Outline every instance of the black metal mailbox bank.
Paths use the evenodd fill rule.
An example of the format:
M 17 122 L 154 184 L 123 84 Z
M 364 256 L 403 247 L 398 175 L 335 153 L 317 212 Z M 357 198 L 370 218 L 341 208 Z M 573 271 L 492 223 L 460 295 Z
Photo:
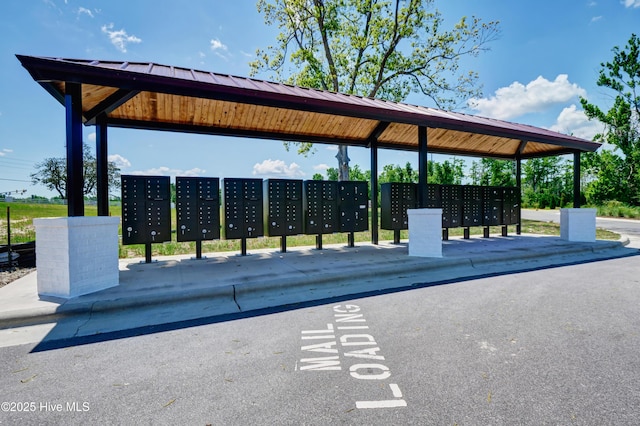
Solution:
M 338 202 L 337 187 L 337 182 L 333 181 L 321 181 L 309 180 L 303 182 L 304 233 L 310 235 L 316 235 L 316 247 L 322 250 L 322 234 L 326 234 L 338 232 L 339 228 L 337 202 Z
M 151 244 L 171 241 L 171 213 L 170 182 L 169 177 L 157 176 L 143 176 L 121 175 L 122 224 L 122 245 L 145 244 L 145 255 L 147 263 L 151 262 Z
M 202 240 L 220 239 L 220 211 L 219 178 L 195 177 L 176 177 L 176 204 L 177 226 L 176 234 L 178 242 L 196 241 L 196 258 L 200 259 L 202 255 Z
M 241 239 L 241 249 L 242 255 L 246 255 L 246 238 L 256 238 L 264 235 L 263 210 L 263 186 L 262 179 L 253 179 L 225 178 L 223 181 L 223 196 L 224 212 L 222 225 L 225 239 Z
M 426 208 L 442 208 L 442 217 L 443 239 L 448 239 L 448 228 L 464 227 L 464 237 L 469 239 L 469 226 L 484 226 L 484 236 L 489 237 L 489 226 L 502 226 L 502 235 L 507 236 L 507 225 L 517 225 L 517 233 L 520 233 L 520 190 L 516 187 L 487 187 L 468 185 L 448 185 L 428 184 L 426 190 Z M 418 185 L 413 183 L 386 183 L 381 185 L 381 229 L 394 230 L 394 242 L 399 243 L 399 230 L 408 229 L 407 209 L 417 207 L 417 197 Z
M 281 251 L 286 253 L 286 236 L 303 234 L 303 201 L 302 180 L 274 179 L 268 179 L 264 181 L 264 203 L 265 219 L 264 228 L 267 236 L 281 236 Z

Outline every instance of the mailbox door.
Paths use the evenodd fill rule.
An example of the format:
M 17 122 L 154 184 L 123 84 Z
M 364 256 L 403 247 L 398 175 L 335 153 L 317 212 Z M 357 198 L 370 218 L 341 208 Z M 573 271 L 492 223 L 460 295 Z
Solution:
M 263 185 L 261 179 L 243 179 L 244 199 L 244 212 L 243 229 L 244 237 L 249 238 L 255 238 L 264 235 L 263 216 Z
M 337 205 L 337 182 L 333 181 L 304 181 L 303 186 L 304 231 L 307 234 L 324 234 L 337 232 L 339 228 Z
M 518 224 L 520 221 L 520 193 L 518 187 L 505 187 L 504 190 L 503 219 L 504 225 L 509 225 Z
M 198 230 L 199 238 L 203 240 L 211 240 L 220 238 L 220 208 L 219 185 L 219 178 L 197 178 L 197 185 L 198 219 Z
M 338 182 L 339 211 L 340 227 L 340 232 L 358 232 L 368 230 L 368 203 L 367 186 L 366 182 L 347 181 L 349 182 Z
M 198 226 L 198 205 L 196 196 L 197 192 L 197 183 L 196 178 L 188 177 L 176 177 L 176 205 L 177 227 L 176 234 L 178 242 L 187 241 L 194 241 L 199 239 Z
M 122 198 L 122 245 L 139 244 L 143 244 L 146 242 L 144 228 L 145 218 L 145 200 L 131 199 Z
M 244 214 L 244 206 L 243 185 L 241 179 L 229 179 L 225 178 L 223 182 L 224 213 L 223 218 L 224 239 L 238 239 L 243 238 L 243 223 L 242 219 Z

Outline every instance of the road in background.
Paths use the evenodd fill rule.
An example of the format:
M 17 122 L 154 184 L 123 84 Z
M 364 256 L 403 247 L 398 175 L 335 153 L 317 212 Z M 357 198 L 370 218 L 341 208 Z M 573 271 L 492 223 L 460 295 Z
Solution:
M 640 220 L 596 217 L 596 227 L 603 228 L 620 234 L 627 235 L 631 239 L 640 241 Z M 521 214 L 523 219 L 560 223 L 560 210 L 538 210 L 522 209 Z

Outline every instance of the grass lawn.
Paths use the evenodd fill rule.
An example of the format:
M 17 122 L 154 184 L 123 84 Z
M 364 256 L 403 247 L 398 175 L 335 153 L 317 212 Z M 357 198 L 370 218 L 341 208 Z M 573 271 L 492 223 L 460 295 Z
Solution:
M 35 240 L 35 230 L 32 223 L 34 218 L 47 217 L 66 217 L 68 208 L 64 205 L 12 203 L 0 202 L 0 244 L 6 244 L 7 238 L 7 206 L 10 206 L 11 224 L 11 240 L 14 244 Z M 152 245 L 154 255 L 195 254 L 195 242 L 185 243 L 173 241 L 165 243 Z M 553 235 L 560 236 L 560 224 L 524 220 L 522 224 L 522 233 Z M 226 251 L 240 251 L 240 240 L 215 240 L 202 243 L 202 253 Z M 266 248 L 280 249 L 280 237 L 264 237 L 247 240 L 247 250 Z M 315 235 L 299 235 L 287 238 L 287 247 L 302 246 L 315 246 Z M 120 245 L 119 254 L 120 258 L 135 257 L 144 257 L 144 245 L 132 245 L 124 246 Z M 323 244 L 347 244 L 347 234 L 343 233 L 323 235 Z M 596 239 L 615 240 L 619 238 L 619 234 L 599 229 L 596 232 Z M 371 242 L 371 232 L 360 232 L 355 234 L 355 242 Z M 379 230 L 379 241 L 393 241 L 393 231 Z M 85 216 L 97 216 L 97 207 L 86 205 L 85 210 Z M 449 230 L 449 237 L 463 236 L 463 228 L 453 228 Z M 121 208 L 117 206 L 111 206 L 110 210 L 111 216 L 121 216 Z M 482 235 L 483 231 L 482 227 L 471 227 L 471 235 Z M 491 227 L 490 234 L 500 234 L 502 227 Z M 408 239 L 408 231 L 401 231 L 401 239 Z M 172 215 L 173 224 L 172 229 L 176 228 L 175 222 L 176 216 L 174 211 Z M 509 234 L 515 234 L 515 226 L 509 226 Z

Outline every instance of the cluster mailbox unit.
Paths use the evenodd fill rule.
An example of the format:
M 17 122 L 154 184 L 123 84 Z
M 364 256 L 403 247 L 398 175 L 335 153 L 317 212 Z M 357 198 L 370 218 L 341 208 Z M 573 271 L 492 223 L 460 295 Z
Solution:
M 266 213 L 264 219 L 264 228 L 267 236 L 281 236 L 281 251 L 286 253 L 286 237 L 303 233 L 303 201 L 302 180 L 276 179 L 268 179 L 263 182 L 264 188 L 264 209 Z
M 122 245 L 145 244 L 146 261 L 151 262 L 151 244 L 171 241 L 171 213 L 170 182 L 169 177 L 155 176 L 140 176 L 122 175 L 121 179 L 122 221 Z
M 220 209 L 219 178 L 195 177 L 176 177 L 176 200 L 177 228 L 176 233 L 178 242 L 191 241 L 196 241 L 196 258 L 201 258 L 201 244 L 203 240 L 212 240 L 220 238 Z
M 468 185 L 449 185 L 427 184 L 425 192 L 425 203 L 427 208 L 442 208 L 442 216 L 443 240 L 448 239 L 448 228 L 464 227 L 464 237 L 469 239 L 469 226 L 484 226 L 484 236 L 489 237 L 489 226 L 502 226 L 502 235 L 507 235 L 507 225 L 520 225 L 520 192 L 518 187 L 488 187 Z M 381 229 L 394 230 L 394 242 L 399 243 L 399 230 L 408 229 L 408 223 L 406 209 L 418 207 L 417 198 L 418 185 L 413 183 L 386 183 L 381 185 Z
M 305 234 L 316 235 L 316 247 L 322 250 L 322 234 L 341 232 L 349 232 L 348 243 L 350 247 L 354 247 L 354 232 L 368 231 L 368 183 L 361 181 L 345 181 L 341 182 L 331 181 L 312 181 L 304 181 L 303 199 Z
M 241 239 L 241 254 L 246 256 L 246 239 L 260 237 L 264 235 L 263 211 L 263 188 L 262 179 L 225 178 L 223 181 L 223 188 L 224 212 L 222 224 L 225 239 Z

